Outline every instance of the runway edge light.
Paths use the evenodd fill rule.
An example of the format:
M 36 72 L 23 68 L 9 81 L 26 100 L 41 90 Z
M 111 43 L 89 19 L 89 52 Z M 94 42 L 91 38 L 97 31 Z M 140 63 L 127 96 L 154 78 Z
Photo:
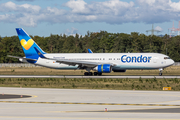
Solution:
M 171 90 L 171 87 L 163 87 L 163 90 Z

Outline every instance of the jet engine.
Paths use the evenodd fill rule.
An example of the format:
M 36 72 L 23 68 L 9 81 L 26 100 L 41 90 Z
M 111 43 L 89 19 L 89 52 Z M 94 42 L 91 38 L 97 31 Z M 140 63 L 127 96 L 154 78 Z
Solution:
M 109 64 L 101 64 L 103 65 L 99 65 L 92 70 L 99 72 L 97 73 L 110 73 L 112 70 L 112 66 Z

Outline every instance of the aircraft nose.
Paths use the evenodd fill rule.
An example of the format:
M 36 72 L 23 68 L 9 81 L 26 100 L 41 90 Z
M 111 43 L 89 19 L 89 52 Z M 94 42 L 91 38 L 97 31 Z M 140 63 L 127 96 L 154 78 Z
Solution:
M 175 63 L 174 60 L 171 59 L 171 64 L 173 65 Z

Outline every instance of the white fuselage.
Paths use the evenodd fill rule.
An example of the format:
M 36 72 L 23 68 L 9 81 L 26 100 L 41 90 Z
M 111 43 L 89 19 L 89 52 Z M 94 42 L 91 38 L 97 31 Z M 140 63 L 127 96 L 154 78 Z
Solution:
M 112 67 L 112 69 L 116 70 L 123 69 L 121 70 L 130 69 L 155 69 L 164 68 L 170 66 L 174 64 L 174 61 L 167 56 L 162 54 L 156 53 L 61 53 L 63 54 L 56 53 L 53 53 L 49 54 L 45 54 L 43 55 L 49 58 L 63 59 L 70 60 L 84 61 L 104 63 L 114 64 L 115 66 Z M 44 59 L 39 57 L 37 62 L 34 64 L 38 65 L 51 68 L 60 69 L 78 69 L 78 65 L 69 65 L 60 63 L 53 60 Z

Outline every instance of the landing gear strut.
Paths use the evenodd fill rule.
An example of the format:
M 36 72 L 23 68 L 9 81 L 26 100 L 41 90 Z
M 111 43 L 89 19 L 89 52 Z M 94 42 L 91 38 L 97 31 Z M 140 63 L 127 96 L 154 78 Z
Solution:
M 86 72 L 85 71 L 84 76 L 93 76 L 93 73 L 89 71 L 91 71 L 91 68 L 86 68 L 87 69 L 85 70 L 89 72 Z M 94 76 L 98 76 L 96 75 L 101 76 L 102 74 L 103 73 L 95 72 L 94 72 Z
M 159 71 L 160 71 L 159 76 L 162 76 L 163 68 L 160 68 Z

